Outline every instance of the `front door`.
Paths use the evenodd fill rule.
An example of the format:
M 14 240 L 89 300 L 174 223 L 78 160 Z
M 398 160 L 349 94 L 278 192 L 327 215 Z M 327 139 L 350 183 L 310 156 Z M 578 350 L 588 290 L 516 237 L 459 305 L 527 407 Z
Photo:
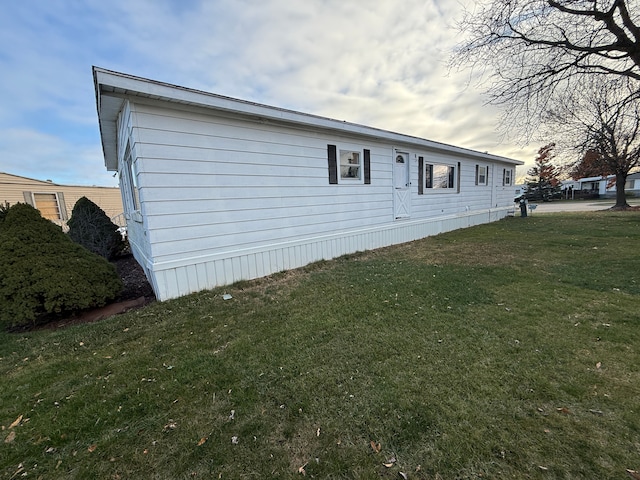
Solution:
M 410 218 L 411 197 L 409 169 L 409 154 L 396 151 L 394 157 L 394 210 L 396 219 Z

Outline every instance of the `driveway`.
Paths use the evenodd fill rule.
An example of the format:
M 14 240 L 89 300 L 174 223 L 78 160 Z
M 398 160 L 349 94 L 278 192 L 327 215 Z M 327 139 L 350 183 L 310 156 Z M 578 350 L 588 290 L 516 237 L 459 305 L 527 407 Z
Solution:
M 529 210 L 528 214 L 533 215 L 545 213 L 562 212 L 594 211 L 605 210 L 615 205 L 615 199 L 606 199 L 604 200 L 585 200 L 563 201 L 541 202 L 530 202 L 530 204 L 536 204 L 537 206 L 534 211 Z M 640 199 L 628 199 L 628 204 L 635 206 L 640 206 Z M 520 215 L 520 210 L 519 205 L 516 205 L 515 213 L 516 217 Z

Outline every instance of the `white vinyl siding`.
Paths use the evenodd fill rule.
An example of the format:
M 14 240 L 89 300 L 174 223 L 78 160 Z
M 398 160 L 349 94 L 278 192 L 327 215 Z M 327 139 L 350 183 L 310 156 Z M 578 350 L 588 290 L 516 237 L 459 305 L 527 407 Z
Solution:
M 132 131 L 132 138 L 136 145 L 138 175 L 144 190 L 144 213 L 149 242 L 152 246 L 154 261 L 160 262 L 228 250 L 237 250 L 332 233 L 339 230 L 369 227 L 387 222 L 393 216 L 393 205 L 389 190 L 392 173 L 387 150 L 380 146 L 350 141 L 337 137 L 258 123 L 241 122 L 235 119 L 167 109 L 160 111 L 153 106 L 137 104 L 135 109 L 136 125 Z M 327 144 L 337 143 L 339 151 L 359 151 L 361 169 L 363 148 L 371 149 L 371 170 L 376 179 L 375 185 L 363 185 L 361 172 L 359 182 L 340 181 L 340 185 L 327 185 Z
M 326 131 L 292 127 L 213 113 L 192 107 L 159 107 L 150 100 L 127 105 L 120 117 L 120 134 L 128 136 L 126 143 L 121 139 L 120 174 L 126 175 L 125 149 L 128 141 L 137 178 L 142 222 L 128 222 L 132 251 L 147 272 L 160 300 L 243 279 L 254 278 L 318 260 L 415 239 L 453 229 L 496 220 L 505 215 L 506 209 L 493 211 L 494 204 L 484 189 L 474 189 L 475 175 L 473 160 L 434 152 L 418 152 L 410 145 L 403 146 Z M 428 195 L 418 195 L 417 188 L 411 187 L 411 220 L 406 224 L 394 226 L 393 172 L 396 147 L 408 152 L 409 163 L 416 163 L 419 154 L 433 164 L 445 164 L 454 168 L 454 188 L 432 189 Z M 336 145 L 338 165 L 341 151 L 360 152 L 360 180 L 338 179 L 338 184 L 328 184 L 327 145 Z M 371 184 L 364 183 L 364 151 L 369 151 Z M 410 185 L 418 185 L 418 167 L 410 167 Z M 129 197 L 122 179 L 123 197 Z

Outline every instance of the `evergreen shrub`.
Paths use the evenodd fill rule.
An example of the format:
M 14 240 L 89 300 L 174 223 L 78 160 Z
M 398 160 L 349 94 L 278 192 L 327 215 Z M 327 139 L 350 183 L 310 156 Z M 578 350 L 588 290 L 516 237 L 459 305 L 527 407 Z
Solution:
M 122 288 L 122 283 L 114 266 L 105 259 L 72 242 L 61 228 L 41 216 L 38 210 L 26 204 L 19 203 L 9 207 L 0 223 L 0 326 L 9 327 L 50 320 L 61 314 L 104 305 L 118 296 Z
M 125 246 L 121 235 L 118 231 L 118 226 L 112 222 L 103 210 L 97 205 L 86 197 L 82 197 L 76 203 L 73 208 L 71 216 L 67 223 L 69 227 L 68 235 L 75 242 L 81 245 L 90 251 L 99 255 L 109 260 L 115 258 L 121 253 Z
M 6 200 L 4 204 L 0 204 L 0 222 L 2 222 L 7 212 L 10 207 L 10 205 Z

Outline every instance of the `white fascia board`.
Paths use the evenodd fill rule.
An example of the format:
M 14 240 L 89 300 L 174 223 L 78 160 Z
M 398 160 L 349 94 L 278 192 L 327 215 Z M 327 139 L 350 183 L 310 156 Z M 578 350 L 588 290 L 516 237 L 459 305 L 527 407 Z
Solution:
M 606 176 L 587 177 L 579 179 L 578 178 L 577 182 L 595 182 L 607 180 L 614 178 L 615 178 L 615 175 L 610 175 Z
M 116 155 L 115 148 L 105 144 L 115 142 L 115 127 L 117 115 L 112 106 L 108 107 L 106 97 L 118 97 L 123 98 L 139 96 L 153 99 L 202 107 L 249 116 L 263 120 L 300 125 L 377 139 L 400 145 L 409 145 L 431 151 L 449 153 L 475 159 L 506 163 L 512 165 L 521 165 L 525 163 L 517 160 L 433 141 L 348 122 L 256 103 L 155 81 L 107 70 L 97 67 L 93 67 L 98 112 L 103 140 L 103 147 L 107 168 L 117 168 L 117 158 L 111 158 Z

